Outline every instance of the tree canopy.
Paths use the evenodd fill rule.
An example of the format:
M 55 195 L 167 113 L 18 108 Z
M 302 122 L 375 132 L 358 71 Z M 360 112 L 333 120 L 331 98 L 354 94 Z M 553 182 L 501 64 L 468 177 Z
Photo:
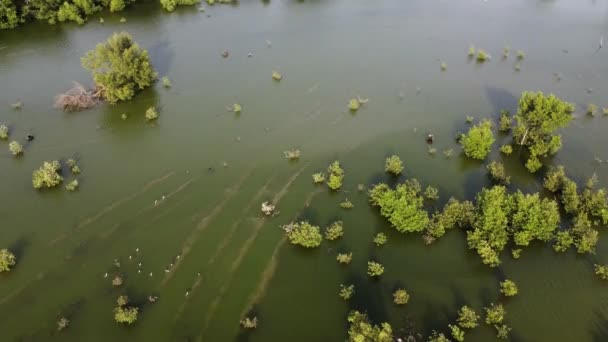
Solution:
M 470 128 L 468 133 L 462 136 L 460 142 L 463 148 L 465 155 L 471 158 L 482 160 L 490 153 L 491 147 L 495 140 L 492 130 L 492 125 L 489 120 L 485 120 Z
M 306 221 L 304 221 L 297 223 L 291 223 L 287 225 L 283 226 L 283 228 L 285 231 L 288 239 L 290 243 L 308 248 L 313 248 L 317 247 L 321 244 L 323 237 L 318 226 L 314 226 Z
M 13 253 L 12 253 L 7 249 L 0 249 L 0 272 L 5 272 L 10 270 L 16 263 L 16 258 Z
M 380 211 L 381 215 L 387 218 L 392 225 L 400 232 L 419 232 L 425 229 L 429 222 L 429 215 L 423 208 L 423 204 L 424 200 L 421 194 L 421 187 L 417 180 L 413 179 L 398 185 L 395 190 L 391 189 L 387 184 L 379 184 L 373 187 L 370 191 L 370 201 L 372 205 L 380 207 Z
M 88 52 L 82 59 L 82 63 L 85 68 L 92 72 L 93 78 L 100 93 L 109 103 L 115 103 L 122 100 L 130 100 L 136 93 L 136 92 L 152 85 L 157 76 L 149 60 L 148 51 L 140 49 L 127 32 L 113 34 L 106 42 L 98 44 L 95 49 Z
M 372 324 L 369 320 L 367 314 L 356 311 L 351 311 L 347 318 L 350 326 L 348 332 L 350 342 L 393 342 L 393 333 L 391 325 L 388 323 L 382 323 L 379 325 Z

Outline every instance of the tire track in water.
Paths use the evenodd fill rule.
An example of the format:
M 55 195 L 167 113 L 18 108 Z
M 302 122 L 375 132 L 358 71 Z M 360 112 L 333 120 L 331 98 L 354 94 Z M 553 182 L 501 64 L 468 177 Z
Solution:
M 109 205 L 104 208 L 96 214 L 92 216 L 81 221 L 76 227 L 77 230 L 81 229 L 90 224 L 96 221 L 106 214 L 110 212 L 124 203 L 129 201 L 134 198 L 146 192 L 150 188 L 155 185 L 162 182 L 175 174 L 175 170 L 165 174 L 165 175 L 151 181 L 146 184 L 138 191 L 120 199 Z M 64 232 L 56 238 L 50 241 L 50 245 L 54 245 L 59 242 L 65 239 L 69 234 Z
M 242 184 L 248 179 L 252 172 L 251 170 L 250 172 L 246 174 L 233 185 L 230 189 L 226 190 L 227 195 L 213 208 L 211 212 L 200 220 L 197 224 L 194 230 L 186 240 L 182 246 L 179 259 L 175 263 L 171 272 L 167 273 L 161 282 L 159 288 L 163 288 L 173 276 L 191 249 L 194 244 L 209 225 L 213 218 L 221 212 L 228 201 L 235 195 Z
M 203 341 L 203 336 L 221 301 L 226 291 L 231 284 L 235 271 L 240 265 L 258 235 L 266 220 L 261 220 L 255 227 L 251 236 L 247 239 L 237 255 L 231 266 L 229 274 L 227 275 L 227 279 L 220 289 L 218 294 L 213 301 L 211 305 L 203 325 L 203 328 L 197 340 L 198 341 Z M 272 203 L 277 204 L 287 192 L 292 184 L 308 165 L 307 163 L 291 177 L 286 184 L 274 197 Z

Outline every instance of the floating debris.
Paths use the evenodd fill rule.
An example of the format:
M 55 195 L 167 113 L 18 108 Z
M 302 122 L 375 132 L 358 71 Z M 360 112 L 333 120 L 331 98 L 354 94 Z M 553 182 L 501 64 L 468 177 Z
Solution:
M 265 215 L 269 216 L 273 215 L 276 209 L 276 206 L 268 202 L 263 202 L 261 206 L 261 210 Z
M 11 106 L 14 110 L 18 110 L 22 109 L 23 105 L 21 101 L 17 101 L 17 102 L 12 104 Z
M 228 58 L 229 56 L 229 52 L 227 51 L 223 51 L 221 55 L 223 58 Z
M 266 40 L 266 44 L 268 48 L 269 46 L 269 49 L 272 45 L 272 42 L 270 40 Z
M 286 158 L 290 160 L 297 160 L 300 158 L 301 152 L 299 149 L 294 148 L 283 152 L 285 157 Z

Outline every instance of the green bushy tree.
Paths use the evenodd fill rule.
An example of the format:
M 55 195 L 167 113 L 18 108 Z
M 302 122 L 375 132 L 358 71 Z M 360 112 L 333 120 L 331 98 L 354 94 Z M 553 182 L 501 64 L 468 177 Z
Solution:
M 373 325 L 369 320 L 366 314 L 355 311 L 351 311 L 348 316 L 349 328 L 348 332 L 349 338 L 349 342 L 393 342 L 393 333 L 391 325 L 388 323 L 382 323 L 379 325 Z
M 391 189 L 387 184 L 379 184 L 373 187 L 370 191 L 370 201 L 372 205 L 380 207 L 380 212 L 382 216 L 386 217 L 395 229 L 402 233 L 407 232 L 419 232 L 425 229 L 429 222 L 429 218 L 428 214 L 423 208 L 423 199 L 421 192 L 420 184 L 415 180 L 409 180 L 404 183 L 397 185 L 395 190 Z
M 12 253 L 7 249 L 0 249 L 0 272 L 5 272 L 10 271 L 10 270 L 16 263 L 16 258 L 14 254 Z
M 470 128 L 468 133 L 463 136 L 460 141 L 464 151 L 465 155 L 471 158 L 482 160 L 486 158 L 491 151 L 491 147 L 495 140 L 492 130 L 492 126 L 490 120 L 485 120 L 480 123 Z
M 306 221 L 303 221 L 298 223 L 292 223 L 283 227 L 286 232 L 289 242 L 293 244 L 302 246 L 308 248 L 313 248 L 317 247 L 321 244 L 323 237 L 318 226 L 314 226 Z

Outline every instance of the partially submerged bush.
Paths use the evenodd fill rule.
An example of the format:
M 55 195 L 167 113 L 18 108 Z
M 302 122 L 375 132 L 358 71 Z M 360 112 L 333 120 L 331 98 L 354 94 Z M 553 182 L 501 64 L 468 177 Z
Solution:
M 257 328 L 258 322 L 257 316 L 256 318 L 255 316 L 252 318 L 246 317 L 240 321 L 241 326 L 246 329 L 253 329 Z
M 316 173 L 312 175 L 313 181 L 315 184 L 319 184 L 325 182 L 325 174 L 323 173 Z
M 486 324 L 491 325 L 499 324 L 503 322 L 506 312 L 503 307 L 502 304 L 495 305 L 494 303 L 491 303 L 490 306 L 485 308 L 486 314 L 486 318 L 485 320 Z
M 9 143 L 8 148 L 12 155 L 17 156 L 23 154 L 23 146 L 19 143 L 17 141 L 13 141 Z
M 282 80 L 282 76 L 279 72 L 275 71 L 272 72 L 272 77 L 275 81 L 279 81 Z
M 344 176 L 344 171 L 341 167 L 339 161 L 334 161 L 328 168 L 327 173 L 328 171 L 329 177 L 328 181 L 327 183 L 329 188 L 333 190 L 338 190 L 342 185 L 343 180 Z
M 332 241 L 337 239 L 343 236 L 344 235 L 343 226 L 343 222 L 341 221 L 336 221 L 327 227 L 325 231 L 325 238 L 328 240 Z
M 340 291 L 339 296 L 345 300 L 349 300 L 353 296 L 355 292 L 355 288 L 353 284 L 346 286 L 342 284 L 340 286 Z
M 376 342 L 393 342 L 393 334 L 391 325 L 388 323 L 382 323 L 379 325 L 373 325 L 369 320 L 366 314 L 352 310 L 349 314 L 347 319 L 349 323 L 349 328 L 348 332 L 349 338 L 349 342 L 361 342 L 365 341 Z
M 586 111 L 587 115 L 591 116 L 595 116 L 596 113 L 598 109 L 597 105 L 593 104 L 589 104 Z
M 70 320 L 69 319 L 65 317 L 61 317 L 57 322 L 57 330 L 60 331 L 64 330 L 65 329 L 69 326 L 70 322 Z
M 336 258 L 337 261 L 342 264 L 350 264 L 350 263 L 352 260 L 352 252 L 348 252 L 350 253 L 339 253 Z
M 159 116 L 157 109 L 155 107 L 151 107 L 147 109 L 145 113 L 145 117 L 148 121 L 152 121 L 157 119 Z
M 558 204 L 555 200 L 548 198 L 540 199 L 539 194 L 524 194 L 520 191 L 512 195 L 512 202 L 513 210 L 511 220 L 511 229 L 513 232 L 513 239 L 517 246 L 527 246 L 532 240 L 549 241 L 553 238 L 554 231 L 559 227 L 560 219 Z
M 240 114 L 242 110 L 242 106 L 239 104 L 236 103 L 232 105 L 231 111 L 237 114 Z
M 516 54 L 517 54 L 517 59 L 521 59 L 520 60 L 524 58 L 525 56 L 525 52 L 522 50 L 518 50 Z
M 373 241 L 377 246 L 381 246 L 387 243 L 388 239 L 386 235 L 385 234 L 380 232 L 381 233 L 377 233 L 374 238 Z
M 129 301 L 129 300 L 128 296 L 124 295 L 122 295 L 117 298 L 117 305 L 121 307 L 127 305 Z
M 370 261 L 368 261 L 368 267 L 367 274 L 371 277 L 377 277 L 383 274 L 384 272 L 384 268 L 382 264 L 376 262 Z
M 66 184 L 65 188 L 69 191 L 73 192 L 74 191 L 78 189 L 79 184 L 78 180 L 75 179 Z
M 505 144 L 500 147 L 500 152 L 506 155 L 508 155 L 512 154 L 513 150 L 512 146 L 509 144 Z
M 424 197 L 428 200 L 435 200 L 439 199 L 439 193 L 438 189 L 430 185 L 428 186 L 427 186 L 424 192 Z
M 162 79 L 162 81 L 163 87 L 168 88 L 169 88 L 173 85 L 172 84 L 170 80 L 167 76 L 164 76 Z M 161 0 L 162 3 L 163 0 Z
M 463 136 L 460 142 L 463 148 L 465 155 L 471 158 L 482 160 L 490 153 L 492 144 L 494 143 L 495 139 L 491 129 L 491 121 L 485 120 L 480 123 L 470 128 L 469 132 Z
M 553 95 L 546 96 L 541 92 L 523 92 L 519 101 L 518 111 L 515 116 L 516 124 L 513 130 L 513 137 L 516 143 L 527 148 L 530 155 L 525 167 L 531 172 L 535 172 L 543 166 L 539 159 L 554 154 L 561 148 L 561 136 L 553 134 L 557 130 L 567 126 L 572 119 L 573 105 L 562 100 Z
M 77 164 L 76 160 L 75 160 L 71 158 L 66 161 L 67 166 L 69 167 L 71 172 L 74 174 L 80 174 L 81 172 L 81 170 Z
M 465 305 L 458 311 L 458 315 L 457 322 L 460 327 L 468 329 L 472 329 L 478 326 L 479 315 L 472 309 Z
M 123 283 L 123 279 L 120 275 L 117 275 L 113 278 L 112 282 L 112 286 L 118 287 L 122 285 Z
M 451 342 L 443 333 L 439 333 L 436 331 L 434 329 L 428 339 L 428 342 Z
M 472 45 L 471 45 L 468 50 L 468 55 L 469 57 L 473 57 L 475 56 L 476 50 L 474 46 Z
M 506 171 L 505 173 L 504 163 L 494 161 L 487 165 L 487 169 L 489 173 L 492 180 L 500 184 L 506 185 L 510 184 L 510 176 L 507 176 Z
M 107 42 L 98 44 L 94 50 L 88 52 L 82 59 L 82 63 L 85 68 L 92 72 L 94 80 L 100 95 L 110 103 L 115 103 L 122 100 L 130 100 L 138 91 L 150 86 L 157 76 L 150 62 L 147 50 L 141 50 L 128 33 L 123 32 L 113 34 Z
M 393 302 L 398 305 L 403 305 L 408 303 L 410 298 L 410 296 L 405 289 L 397 289 L 393 294 Z
M 451 336 L 453 337 L 455 341 L 459 342 L 463 342 L 464 340 L 465 333 L 459 326 L 450 324 L 448 326 L 450 329 Z
M 394 155 L 392 155 L 386 159 L 385 166 L 385 171 L 391 173 L 395 175 L 399 175 L 403 170 L 404 169 L 403 164 L 401 160 L 398 156 Z
M 360 107 L 360 102 L 355 98 L 349 100 L 348 107 L 351 111 L 357 111 Z
M 295 245 L 299 245 L 308 248 L 313 248 L 318 247 L 321 243 L 323 238 L 321 234 L 319 226 L 314 226 L 305 221 L 297 223 L 291 223 L 287 225 L 283 226 L 283 228 L 285 231 L 289 242 Z
M 497 337 L 500 339 L 507 339 L 509 334 L 511 330 L 512 329 L 505 324 L 501 324 L 499 325 L 494 325 L 494 326 L 497 331 Z
M 7 249 L 0 249 L 0 272 L 5 272 L 10 271 L 10 270 L 16 263 L 16 258 L 14 254 L 12 253 Z
M 0 139 L 2 140 L 4 140 L 8 139 L 9 134 L 9 130 L 7 126 L 3 124 L 0 124 Z
M 420 185 L 414 178 L 396 186 L 395 190 L 391 189 L 387 184 L 379 184 L 373 187 L 369 192 L 371 205 L 380 207 L 380 211 L 381 215 L 387 218 L 392 226 L 400 232 L 419 232 L 425 229 L 429 222 L 429 218 L 428 214 L 423 208 L 423 201 Z
M 200 3 L 200 1 L 198 0 L 160 0 L 161 5 L 165 10 L 169 12 L 173 12 L 176 8 L 178 6 L 195 5 Z
M 505 133 L 511 131 L 512 119 L 509 112 L 505 110 L 501 110 L 500 112 L 499 127 L 499 131 Z
M 32 177 L 32 184 L 35 189 L 39 189 L 43 187 L 50 188 L 54 187 L 58 185 L 62 182 L 63 178 L 58 172 L 60 170 L 60 166 L 59 162 L 55 160 L 50 162 L 44 162 L 42 166 L 37 170 L 34 171 Z
M 128 307 L 120 306 L 114 309 L 114 315 L 115 321 L 119 323 L 130 324 L 134 323 L 137 319 L 139 310 L 135 307 Z
M 600 279 L 604 280 L 608 280 L 608 265 L 602 265 L 594 264 L 594 267 L 595 273 Z
M 301 152 L 299 149 L 293 148 L 291 149 L 283 152 L 286 159 L 293 160 L 297 160 L 300 158 Z
M 355 206 L 354 205 L 347 197 L 343 202 L 340 203 L 340 207 L 344 209 L 351 209 Z
M 477 52 L 477 56 L 476 58 L 477 62 L 484 62 L 489 59 L 490 59 L 490 57 L 486 52 L 482 50 L 478 50 Z
M 511 280 L 508 279 L 500 283 L 500 292 L 505 296 L 510 297 L 514 296 L 518 294 L 518 288 L 515 282 Z
M 557 252 L 564 252 L 570 248 L 574 243 L 574 238 L 571 234 L 570 231 L 558 231 L 555 237 L 555 242 L 553 246 L 553 249 Z

